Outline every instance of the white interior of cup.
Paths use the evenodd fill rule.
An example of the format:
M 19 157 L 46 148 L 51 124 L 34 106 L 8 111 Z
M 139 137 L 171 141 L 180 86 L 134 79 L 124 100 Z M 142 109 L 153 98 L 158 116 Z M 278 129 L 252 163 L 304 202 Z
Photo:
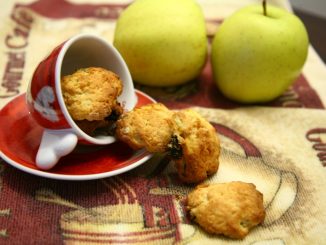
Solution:
M 137 102 L 137 98 L 135 92 L 131 76 L 127 66 L 119 52 L 110 44 L 103 39 L 97 36 L 89 34 L 81 34 L 69 39 L 64 45 L 61 50 L 56 63 L 56 92 L 58 96 L 58 100 L 62 110 L 69 124 L 79 136 L 89 142 L 96 144 L 109 144 L 114 142 L 115 138 L 111 136 L 100 136 L 93 137 L 85 133 L 79 128 L 71 117 L 65 105 L 61 89 L 61 78 L 66 75 L 72 74 L 77 70 L 81 68 L 94 67 L 101 67 L 111 71 L 119 75 L 119 76 L 123 82 L 123 91 L 118 100 L 124 107 L 127 111 L 133 109 Z

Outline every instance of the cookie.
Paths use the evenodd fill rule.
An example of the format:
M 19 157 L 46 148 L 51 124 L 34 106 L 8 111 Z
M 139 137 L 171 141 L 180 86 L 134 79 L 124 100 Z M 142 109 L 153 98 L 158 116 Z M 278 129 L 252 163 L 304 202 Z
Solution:
M 167 150 L 167 146 L 170 140 L 173 133 L 173 123 L 172 118 L 173 112 L 160 103 L 153 103 L 135 109 L 122 115 L 116 124 L 116 134 L 117 138 L 126 143 L 134 149 L 138 149 L 145 148 L 150 152 L 157 153 L 162 153 Z
M 111 114 L 114 108 L 118 105 L 117 98 L 122 92 L 123 85 L 118 75 L 103 68 L 97 67 L 90 67 L 88 68 L 83 68 L 70 75 L 64 76 L 61 80 L 61 87 L 64 100 L 68 111 L 73 119 L 79 121 L 83 120 L 94 121 L 99 121 L 103 120 Z
M 197 183 L 202 181 L 217 171 L 219 166 L 220 143 L 215 129 L 209 122 L 196 112 L 190 109 L 173 112 L 161 103 L 147 105 L 140 107 L 121 116 L 117 123 L 116 132 L 117 138 L 126 143 L 134 149 L 146 148 L 148 152 L 157 153 L 166 153 L 174 161 L 179 177 L 183 182 L 190 183 Z
M 263 204 L 263 196 L 256 188 L 254 184 L 235 181 L 236 182 L 200 185 L 188 195 L 186 207 L 194 221 L 198 223 L 206 232 L 213 234 L 221 234 L 234 239 L 241 239 L 245 237 L 252 228 L 263 222 L 265 216 L 265 212 Z
M 203 181 L 209 176 L 217 172 L 219 165 L 220 143 L 215 128 L 205 119 L 198 113 L 190 109 L 182 110 L 174 113 L 173 117 L 174 125 L 174 133 L 176 144 L 178 144 L 182 153 L 174 158 L 175 165 L 180 179 L 184 182 L 191 183 L 197 183 Z M 169 147 L 173 150 L 176 147 Z

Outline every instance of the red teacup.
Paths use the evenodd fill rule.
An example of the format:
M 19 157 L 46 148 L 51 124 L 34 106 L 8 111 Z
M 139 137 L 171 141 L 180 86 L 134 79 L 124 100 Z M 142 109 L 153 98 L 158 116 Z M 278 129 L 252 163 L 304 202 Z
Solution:
M 41 169 L 49 169 L 53 167 L 61 157 L 70 153 L 75 147 L 78 142 L 101 145 L 108 144 L 115 142 L 115 138 L 111 136 L 99 136 L 93 137 L 85 133 L 79 128 L 71 117 L 65 105 L 61 89 L 61 78 L 66 75 L 71 74 L 80 68 L 93 67 L 101 67 L 109 70 L 119 75 L 123 83 L 123 91 L 117 100 L 122 104 L 126 110 L 130 110 L 136 105 L 137 100 L 131 76 L 127 66 L 120 54 L 114 47 L 103 39 L 97 36 L 88 34 L 80 34 L 69 39 L 54 49 L 49 56 L 44 59 L 38 66 L 35 71 L 27 91 L 27 103 L 31 114 L 40 125 L 45 128 L 36 158 L 36 165 Z

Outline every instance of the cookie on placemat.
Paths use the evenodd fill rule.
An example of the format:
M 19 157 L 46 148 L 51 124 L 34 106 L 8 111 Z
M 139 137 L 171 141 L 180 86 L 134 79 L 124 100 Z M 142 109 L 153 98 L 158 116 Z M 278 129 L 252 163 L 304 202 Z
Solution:
M 150 152 L 165 152 L 168 144 L 171 138 L 173 128 L 173 124 L 172 119 L 173 112 L 171 111 L 162 104 L 158 103 L 155 103 L 147 105 L 135 109 L 122 115 L 116 124 L 116 134 L 119 139 L 125 142 L 133 148 L 135 149 L 146 148 Z
M 214 174 L 218 169 L 219 165 L 220 143 L 215 128 L 205 119 L 198 113 L 190 109 L 187 109 L 176 112 L 173 116 L 174 124 L 174 134 L 179 145 L 180 145 L 182 153 L 179 157 L 175 157 L 174 160 L 178 174 L 181 180 L 188 183 L 197 183 L 206 179 L 210 175 Z
M 118 75 L 103 68 L 97 67 L 90 67 L 77 70 L 75 73 L 65 76 L 61 79 L 61 85 L 63 97 L 68 111 L 73 119 L 80 121 L 80 120 L 97 121 L 103 120 L 111 114 L 113 109 L 118 106 L 117 98 L 122 92 L 123 85 Z
M 256 188 L 254 184 L 241 182 L 231 182 L 229 183 L 224 183 L 199 185 L 196 189 L 189 194 L 187 198 L 187 208 L 189 211 L 192 218 L 206 231 L 213 234 L 222 234 L 231 238 L 242 239 L 249 233 L 250 229 L 259 224 L 262 223 L 265 217 L 265 212 L 263 204 L 263 196 Z

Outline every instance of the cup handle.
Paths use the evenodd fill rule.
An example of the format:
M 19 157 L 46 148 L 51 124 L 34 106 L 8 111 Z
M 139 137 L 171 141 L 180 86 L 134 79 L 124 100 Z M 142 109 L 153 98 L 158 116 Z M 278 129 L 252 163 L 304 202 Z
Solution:
M 77 144 L 78 140 L 77 135 L 70 130 L 53 130 L 45 129 L 42 136 L 41 143 L 38 150 L 36 157 L 36 166 L 43 170 L 48 170 L 55 166 L 61 157 L 66 155 L 73 151 Z

